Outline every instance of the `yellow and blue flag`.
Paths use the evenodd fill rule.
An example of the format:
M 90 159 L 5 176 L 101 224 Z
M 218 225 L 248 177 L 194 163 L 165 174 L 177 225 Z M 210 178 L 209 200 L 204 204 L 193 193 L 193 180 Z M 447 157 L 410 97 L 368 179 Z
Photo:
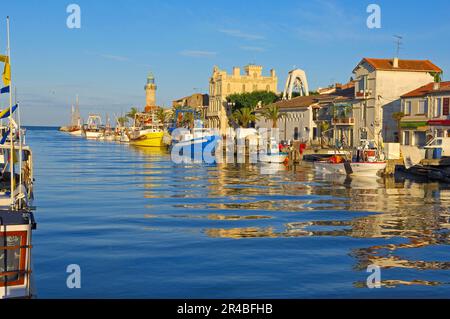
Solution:
M 0 94 L 9 93 L 10 91 L 10 86 L 7 86 L 0 89 Z
M 11 72 L 9 60 L 9 57 L 4 55 L 0 55 L 0 62 L 2 62 L 5 64 L 2 76 L 2 81 L 3 79 L 4 86 L 9 86 L 11 81 Z
M 4 119 L 9 117 L 10 115 L 10 108 L 8 108 L 0 112 L 0 119 Z M 18 106 L 17 104 L 12 107 L 12 113 L 14 113 Z

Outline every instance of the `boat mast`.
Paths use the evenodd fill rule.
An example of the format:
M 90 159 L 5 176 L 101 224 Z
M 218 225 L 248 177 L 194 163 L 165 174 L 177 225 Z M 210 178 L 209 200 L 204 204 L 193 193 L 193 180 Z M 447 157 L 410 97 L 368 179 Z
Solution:
M 14 204 L 14 188 L 15 184 L 14 179 L 14 134 L 13 130 L 12 111 L 12 74 L 10 74 L 10 81 L 9 104 L 9 118 L 10 140 L 10 171 L 11 189 L 10 194 L 11 192 L 11 206 L 15 205 Z M 9 16 L 7 16 L 7 52 L 8 60 L 11 69 L 11 60 L 10 39 L 10 23 Z

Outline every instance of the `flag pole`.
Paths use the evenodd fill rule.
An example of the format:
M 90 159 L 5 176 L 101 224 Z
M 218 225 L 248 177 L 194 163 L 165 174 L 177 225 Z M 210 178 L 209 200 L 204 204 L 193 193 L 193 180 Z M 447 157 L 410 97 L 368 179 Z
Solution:
M 15 205 L 14 204 L 14 166 L 14 137 L 12 117 L 12 76 L 10 73 L 10 77 L 9 104 L 9 113 L 10 111 L 9 118 L 10 140 L 10 170 L 11 190 L 11 206 Z M 10 39 L 10 20 L 8 15 L 7 17 L 7 51 L 8 61 L 11 69 L 11 60 Z

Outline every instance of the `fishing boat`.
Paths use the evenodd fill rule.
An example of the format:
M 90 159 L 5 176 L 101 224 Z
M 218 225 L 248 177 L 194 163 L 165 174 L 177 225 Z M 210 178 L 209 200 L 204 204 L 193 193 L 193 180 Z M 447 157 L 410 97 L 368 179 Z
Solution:
M 106 127 L 102 126 L 102 121 L 100 116 L 99 115 L 91 114 L 88 118 L 87 124 L 83 125 L 82 130 L 82 136 L 86 138 L 87 139 L 98 139 L 104 134 L 105 128 Z
M 275 138 L 271 137 L 269 140 L 268 144 L 268 148 L 264 147 L 262 148 L 262 152 L 260 152 L 258 157 L 258 161 L 264 163 L 284 163 L 287 159 L 289 154 L 280 152 L 279 148 L 279 144 L 276 140 Z
M 180 134 L 174 135 L 172 142 L 172 147 L 175 146 L 181 149 L 189 149 L 192 154 L 199 152 L 203 152 L 209 145 L 212 149 L 213 147 L 210 143 L 216 143 L 220 140 L 220 136 L 209 129 L 201 127 L 196 127 L 190 130 L 186 129 L 180 131 Z
M 107 141 L 114 141 L 115 139 L 115 132 L 112 127 L 110 121 L 108 114 L 107 116 L 106 125 L 104 130 L 102 134 L 100 135 L 98 139 L 100 140 Z
M 356 155 L 351 161 L 341 156 L 337 155 L 326 161 L 318 161 L 314 163 L 315 169 L 322 172 L 332 174 L 339 174 L 355 176 L 375 177 L 381 172 L 385 170 L 387 163 L 378 152 L 376 149 L 362 148 L 356 150 Z
M 138 113 L 135 115 L 134 124 L 129 133 L 128 132 L 129 143 L 136 146 L 145 147 L 164 147 L 163 138 L 164 134 L 163 125 L 159 123 L 154 112 L 150 113 Z
M 60 131 L 69 133 L 70 135 L 77 136 L 81 136 L 82 134 L 82 121 L 80 116 L 79 105 L 78 94 L 76 97 L 76 106 L 72 105 L 71 112 L 71 122 L 70 126 L 65 126 L 60 128 Z
M 25 144 L 25 130 L 21 129 L 19 108 L 18 104 L 13 105 L 12 95 L 10 91 L 11 84 L 10 62 L 9 18 L 7 18 L 7 25 L 8 43 L 6 56 L 0 55 L 0 61 L 5 64 L 3 79 L 4 87 L 0 89 L 0 94 L 9 93 L 9 107 L 0 112 L 0 120 L 9 123 L 0 129 L 1 136 L 0 145 L 0 299 L 19 298 L 30 298 L 33 294 L 31 271 L 31 260 L 32 232 L 36 227 L 32 206 L 33 196 L 33 158 L 31 148 Z

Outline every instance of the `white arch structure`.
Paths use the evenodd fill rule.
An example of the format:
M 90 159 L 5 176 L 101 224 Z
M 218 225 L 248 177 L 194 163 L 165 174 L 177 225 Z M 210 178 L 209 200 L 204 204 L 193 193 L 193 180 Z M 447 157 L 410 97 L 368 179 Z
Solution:
M 305 71 L 304 71 L 300 69 L 295 69 L 291 71 L 290 70 L 283 95 L 283 100 L 288 100 L 292 99 L 292 95 L 294 88 L 298 88 L 300 92 L 300 96 L 309 96 L 309 89 L 306 75 Z

